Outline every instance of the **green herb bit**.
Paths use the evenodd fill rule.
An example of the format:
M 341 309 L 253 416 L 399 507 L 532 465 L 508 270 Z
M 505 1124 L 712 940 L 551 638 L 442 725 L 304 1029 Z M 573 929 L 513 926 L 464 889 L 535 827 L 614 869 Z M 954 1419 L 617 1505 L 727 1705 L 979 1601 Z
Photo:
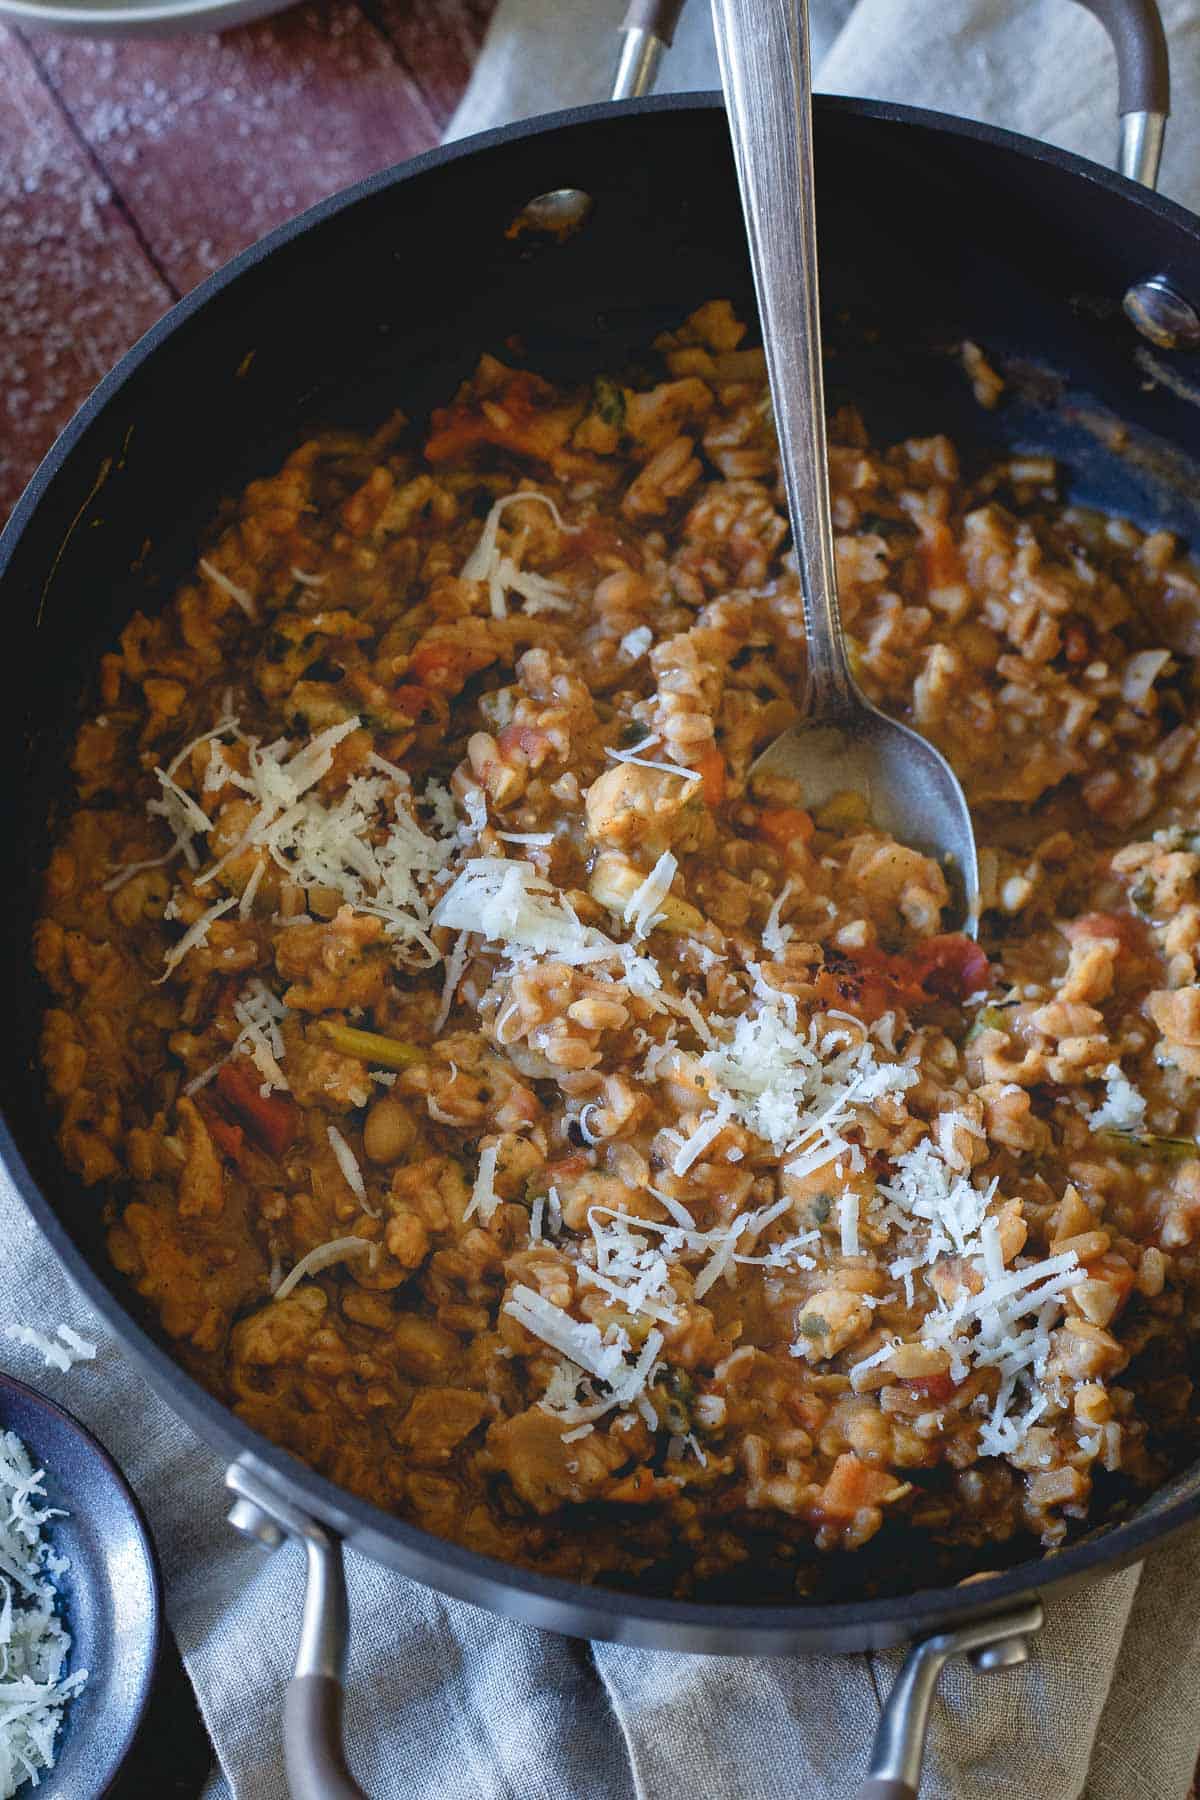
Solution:
M 809 1211 L 811 1220 L 818 1225 L 826 1223 L 830 1215 L 832 1207 L 832 1196 L 826 1193 L 820 1193 L 809 1202 Z
M 916 536 L 916 528 L 909 520 L 893 518 L 873 511 L 865 511 L 859 518 L 857 530 L 866 533 L 872 533 L 886 537 L 903 535 Z
M 428 1060 L 428 1050 L 380 1034 L 325 1020 L 320 1023 L 320 1035 L 335 1049 L 344 1054 L 391 1069 L 400 1070 Z
M 1149 1153 L 1164 1162 L 1179 1163 L 1200 1156 L 1200 1142 L 1192 1138 L 1149 1133 L 1136 1133 L 1105 1127 L 1097 1133 L 1099 1138 L 1122 1154 Z
M 796 1323 L 796 1330 L 803 1336 L 813 1339 L 823 1338 L 828 1329 L 828 1323 L 822 1316 L 812 1313 L 801 1314 Z
M 1129 898 L 1132 905 L 1142 916 L 1148 916 L 1155 894 L 1156 884 L 1152 877 L 1143 873 L 1132 886 L 1129 892 Z
M 692 1409 L 696 1397 L 695 1382 L 686 1370 L 671 1367 L 656 1390 L 657 1410 L 661 1424 L 675 1436 L 686 1437 L 694 1428 Z
M 982 1007 L 968 1031 L 964 1041 L 969 1043 L 975 1040 L 987 1029 L 1001 1029 L 1005 1028 L 1004 1007 L 997 1004 L 990 1003 Z
M 593 409 L 603 423 L 620 431 L 624 429 L 626 418 L 626 400 L 622 388 L 608 377 L 598 376 L 594 384 Z

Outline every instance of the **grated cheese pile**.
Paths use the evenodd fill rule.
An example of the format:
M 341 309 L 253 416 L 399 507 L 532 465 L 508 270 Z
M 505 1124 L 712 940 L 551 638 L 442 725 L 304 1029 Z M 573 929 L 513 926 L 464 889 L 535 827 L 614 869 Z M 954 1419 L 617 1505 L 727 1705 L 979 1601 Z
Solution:
M 184 1086 L 183 1093 L 189 1098 L 208 1084 L 224 1065 L 243 1052 L 249 1055 L 263 1077 L 260 1090 L 264 1097 L 275 1090 L 290 1091 L 290 1085 L 280 1065 L 285 1050 L 280 1026 L 290 1015 L 290 1011 L 259 977 L 253 977 L 233 1003 L 234 1014 L 241 1028 L 228 1053 L 204 1069 Z
M 491 508 L 479 539 L 461 570 L 462 579 L 483 582 L 488 586 L 491 615 L 498 620 L 508 616 L 507 595 L 514 592 L 524 599 L 526 613 L 570 610 L 571 601 L 561 582 L 522 569 L 517 558 L 500 550 L 498 539 L 499 527 L 505 511 L 517 502 L 538 502 L 549 510 L 559 530 L 569 534 L 574 528 L 566 525 L 552 499 L 539 490 L 512 493 L 497 500 Z
M 1102 1104 L 1090 1113 L 1089 1122 L 1094 1130 L 1108 1129 L 1135 1134 L 1144 1129 L 1147 1102 L 1138 1090 L 1123 1073 L 1118 1063 L 1111 1063 L 1103 1070 L 1106 1087 L 1106 1097 Z
M 700 1065 L 714 1077 L 716 1104 L 781 1155 L 793 1149 L 800 1153 L 788 1166 L 789 1172 L 800 1175 L 845 1153 L 854 1169 L 862 1168 L 862 1152 L 840 1134 L 852 1119 L 851 1106 L 867 1104 L 888 1093 L 901 1093 L 918 1081 L 917 1071 L 899 1062 L 879 1062 L 870 1039 L 858 1037 L 855 1022 L 839 1023 L 820 1036 L 815 1020 L 802 1032 L 796 1024 L 794 1003 L 786 996 L 773 996 L 760 982 L 758 1006 L 733 1020 L 709 1020 L 717 1042 L 700 1056 Z M 690 1160 L 690 1144 L 681 1153 Z M 676 1158 L 675 1173 L 683 1172 Z
M 149 808 L 165 820 L 200 892 L 248 850 L 262 852 L 242 897 L 219 900 L 189 928 L 167 959 L 164 978 L 235 904 L 246 917 L 268 856 L 299 885 L 331 888 L 355 911 L 381 919 L 400 956 L 432 965 L 443 960 L 430 934 L 441 927 L 457 933 L 447 961 L 437 1029 L 446 1022 L 476 941 L 496 959 L 498 974 L 550 957 L 622 986 L 651 1009 L 688 1022 L 703 1046 L 695 1055 L 646 1035 L 642 1081 L 682 1081 L 703 1096 L 696 1112 L 659 1136 L 674 1177 L 683 1178 L 724 1138 L 723 1159 L 734 1165 L 745 1153 L 730 1131 L 745 1133 L 770 1148 L 794 1183 L 829 1168 L 843 1258 L 865 1255 L 863 1233 L 895 1250 L 889 1267 L 913 1305 L 916 1277 L 946 1257 L 959 1257 L 979 1275 L 925 1316 L 921 1339 L 947 1351 L 955 1381 L 977 1366 L 998 1369 L 1001 1388 L 981 1435 L 983 1454 L 1011 1453 L 1047 1401 L 1034 1390 L 1048 1363 L 1049 1334 L 1079 1273 L 1071 1255 L 1007 1270 L 998 1236 L 996 1184 L 977 1189 L 954 1134 L 983 1132 L 967 1111 L 944 1115 L 861 1199 L 865 1163 L 856 1109 L 901 1098 L 920 1077 L 895 1047 L 890 1013 L 871 1027 L 836 1011 L 802 1025 L 795 1000 L 771 986 L 758 963 L 746 964 L 750 987 L 744 1009 L 727 1017 L 702 1013 L 693 996 L 667 992 L 655 958 L 642 952 L 679 869 L 675 855 L 665 851 L 623 905 L 626 942 L 582 922 L 568 897 L 521 857 L 476 855 L 449 881 L 448 863 L 475 843 L 489 821 L 483 792 L 471 791 L 460 823 L 451 794 L 434 783 L 417 802 L 404 773 L 376 756 L 328 803 L 317 791 L 341 742 L 360 726 L 352 717 L 298 745 L 284 739 L 266 746 L 243 734 L 230 702 L 221 721 L 157 772 L 160 792 Z M 648 1327 L 638 1350 L 623 1329 L 582 1323 L 529 1289 L 514 1289 L 505 1309 L 561 1358 L 542 1403 L 574 1429 L 628 1405 L 656 1423 L 647 1391 L 657 1374 L 662 1332 L 679 1318 L 671 1269 L 687 1263 L 698 1300 L 719 1280 L 734 1281 L 740 1264 L 812 1270 L 821 1234 L 792 1232 L 757 1253 L 758 1240 L 793 1204 L 788 1197 L 704 1232 L 681 1204 L 659 1193 L 671 1222 L 653 1223 L 594 1207 L 572 1253 L 580 1289 L 598 1290 Z M 494 616 L 506 616 L 508 594 L 520 594 L 530 611 L 565 599 L 555 584 L 525 571 L 498 544 L 504 513 L 517 499 L 544 503 L 561 530 L 568 530 L 548 497 L 530 491 L 496 500 L 462 575 L 488 584 Z M 204 793 L 232 783 L 256 803 L 240 839 L 200 873 L 196 840 L 211 830 L 211 818 L 175 778 L 186 756 L 200 741 L 212 742 Z M 248 1053 L 262 1077 L 263 1094 L 289 1087 L 282 1065 L 284 1008 L 262 981 L 253 980 L 233 1005 L 241 1031 L 229 1054 Z M 1106 1069 L 1107 1096 L 1091 1123 L 1135 1130 L 1145 1117 L 1142 1099 L 1115 1064 Z M 483 1147 L 467 1212 L 487 1226 L 498 1206 L 495 1146 Z M 310 1254 L 281 1285 L 282 1294 L 329 1259 L 360 1253 L 359 1240 L 339 1240 Z M 792 887 L 782 886 L 761 934 L 765 953 L 784 953 L 793 931 L 780 920 Z M 609 757 L 695 781 L 695 772 L 641 755 L 659 742 L 653 735 L 628 750 L 608 749 Z M 363 1175 L 347 1141 L 331 1126 L 329 1143 L 351 1191 L 365 1204 Z M 546 833 L 509 834 L 513 845 L 544 845 Z M 244 751 L 245 775 L 225 756 L 228 742 Z M 577 1121 L 585 1142 L 596 1140 L 585 1106 Z M 893 1349 L 886 1345 L 857 1369 L 885 1364 Z M 438 835 L 425 830 L 418 804 Z
M 1044 1376 L 1051 1350 L 1050 1331 L 1062 1319 L 1067 1292 L 1082 1276 L 1074 1251 L 1052 1255 L 1019 1268 L 1007 1269 L 1001 1251 L 998 1220 L 992 1210 L 997 1183 L 980 1190 L 971 1183 L 966 1159 L 955 1146 L 955 1126 L 982 1137 L 982 1128 L 965 1113 L 939 1114 L 933 1133 L 895 1161 L 892 1181 L 880 1184 L 873 1212 L 876 1225 L 902 1233 L 909 1248 L 890 1265 L 892 1275 L 903 1280 L 911 1304 L 914 1274 L 946 1256 L 957 1256 L 972 1269 L 980 1287 L 962 1279 L 951 1302 L 942 1297 L 922 1321 L 921 1341 L 948 1352 L 952 1380 L 963 1381 L 973 1367 L 998 1370 L 1001 1385 L 980 1434 L 980 1454 L 1003 1457 L 1017 1451 L 1049 1400 L 1035 1389 Z M 891 1345 L 857 1365 L 851 1380 L 870 1367 L 888 1361 Z
M 230 1054 L 236 1054 L 245 1046 L 262 1075 L 264 1095 L 276 1089 L 289 1092 L 289 1083 L 280 1066 L 279 1060 L 285 1054 L 280 1024 L 288 1016 L 288 1010 L 259 977 L 254 977 L 234 1002 L 234 1015 L 242 1028 Z
M 630 991 L 654 1005 L 662 981 L 657 967 L 651 959 L 637 954 L 632 945 L 618 943 L 594 927 L 584 926 L 568 901 L 528 862 L 481 855 L 468 863 L 437 903 L 430 924 L 478 934 L 501 950 L 508 968 L 518 967 L 543 954 L 573 966 L 616 963 Z
M 53 1337 L 26 1325 L 10 1323 L 5 1328 L 7 1338 L 41 1354 L 46 1368 L 54 1368 L 65 1374 L 79 1362 L 95 1360 L 98 1347 L 64 1323 L 59 1325 Z
M 215 757 L 220 754 L 219 784 L 231 783 L 255 802 L 255 810 L 239 839 L 210 865 L 194 875 L 195 890 L 205 889 L 231 864 L 252 851 L 262 851 L 297 885 L 331 888 L 356 912 L 379 918 L 400 952 L 430 966 L 442 960 L 429 935 L 430 910 L 425 887 L 445 866 L 458 846 L 458 836 L 432 837 L 419 822 L 407 777 L 380 758 L 371 757 L 370 772 L 353 775 L 338 798 L 328 803 L 315 789 L 332 767 L 337 746 L 361 725 L 357 716 L 332 726 L 299 746 L 284 738 L 266 746 L 243 734 L 237 717 L 229 716 L 181 750 L 168 770 L 155 770 L 163 793 L 147 809 L 167 822 L 190 869 L 200 869 L 196 842 L 213 828 L 208 814 L 176 783 L 173 772 L 200 742 L 216 741 Z M 160 980 L 165 980 L 190 951 L 206 943 L 212 924 L 236 905 L 245 917 L 265 864 L 261 856 L 243 895 L 214 902 L 170 950 Z M 262 1055 L 266 1022 L 259 1016 L 249 1029 L 252 1051 L 268 1084 L 281 1085 Z M 220 741 L 225 737 L 245 747 L 248 771 L 243 775 L 226 761 Z M 440 791 L 428 797 L 436 823 L 444 819 Z M 169 902 L 166 917 L 177 916 L 179 893 Z
M 44 1480 L 18 1436 L 0 1431 L 0 1800 L 9 1800 L 27 1780 L 36 1785 L 41 1774 L 54 1766 L 56 1740 L 66 1704 L 87 1682 L 86 1669 L 63 1675 L 72 1639 L 57 1614 L 53 1578 L 66 1570 L 67 1562 L 55 1554 L 43 1535 L 43 1527 L 58 1514 L 44 1504 Z
M 896 1239 L 890 1271 L 914 1303 L 914 1276 L 948 1257 L 960 1257 L 979 1276 L 977 1292 L 965 1281 L 951 1302 L 940 1298 L 921 1327 L 922 1342 L 947 1351 L 953 1380 L 963 1381 L 972 1367 L 998 1369 L 1000 1387 L 981 1432 L 982 1455 L 1012 1454 L 1049 1401 L 1036 1390 L 1050 1355 L 1050 1331 L 1062 1318 L 1067 1291 L 1081 1276 L 1073 1251 L 1009 1270 L 1001 1252 L 995 1182 L 976 1188 L 960 1134 L 983 1136 L 982 1126 L 967 1112 L 947 1112 L 935 1119 L 929 1135 L 896 1159 L 865 1204 L 876 1241 Z M 850 1018 L 799 1028 L 794 1001 L 768 988 L 760 970 L 750 965 L 756 993 L 746 1012 L 733 1018 L 710 1017 L 706 1026 L 713 1040 L 696 1058 L 684 1058 L 668 1044 L 650 1048 L 642 1079 L 669 1079 L 688 1064 L 706 1073 L 708 1106 L 687 1133 L 663 1132 L 671 1144 L 673 1173 L 683 1177 L 730 1124 L 738 1124 L 788 1158 L 784 1169 L 800 1178 L 829 1166 L 838 1197 L 839 1248 L 846 1259 L 864 1254 L 859 1196 L 844 1180 L 866 1169 L 853 1109 L 905 1093 L 919 1078 L 914 1067 L 878 1054 L 894 1028 L 890 1016 L 876 1023 L 873 1038 Z M 757 1238 L 792 1207 L 790 1196 L 704 1232 L 679 1200 L 651 1188 L 671 1216 L 670 1224 L 631 1218 L 596 1205 L 588 1214 L 589 1237 L 575 1251 L 578 1286 L 598 1289 L 632 1315 L 668 1327 L 678 1319 L 671 1270 L 679 1263 L 697 1264 L 692 1292 L 700 1300 L 719 1279 L 734 1280 L 739 1263 L 813 1270 L 820 1232 L 794 1233 L 755 1256 Z M 582 1324 L 540 1298 L 513 1304 L 506 1310 L 565 1359 L 541 1403 L 573 1427 L 590 1424 L 615 1407 L 634 1405 L 654 1422 L 646 1391 L 658 1372 L 619 1330 L 601 1339 L 595 1324 Z M 891 1344 L 856 1365 L 860 1372 L 888 1362 Z M 476 1197 L 492 1196 L 490 1168 L 481 1167 Z M 579 1119 L 584 1137 L 591 1139 L 586 1107 Z M 805 1356 L 811 1346 L 798 1341 L 791 1353 Z M 659 867 L 643 886 L 668 872 Z

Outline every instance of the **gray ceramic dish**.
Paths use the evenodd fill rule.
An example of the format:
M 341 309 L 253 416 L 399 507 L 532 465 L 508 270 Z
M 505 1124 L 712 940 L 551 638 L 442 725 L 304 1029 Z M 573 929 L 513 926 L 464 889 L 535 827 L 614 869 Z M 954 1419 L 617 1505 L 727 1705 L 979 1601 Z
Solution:
M 291 0 L 43 0 L 0 0 L 0 17 L 31 31 L 46 30 L 92 36 L 166 36 L 187 33 L 212 33 L 284 10 Z
M 161 1586 L 154 1547 L 138 1504 L 116 1465 L 86 1429 L 67 1412 L 15 1379 L 0 1374 L 0 1427 L 17 1433 L 44 1472 L 48 1502 L 67 1513 L 49 1528 L 54 1550 L 70 1559 L 71 1568 L 58 1580 L 64 1617 L 74 1640 L 69 1667 L 89 1669 L 88 1683 L 67 1707 L 54 1768 L 41 1776 L 40 1786 L 20 1789 L 20 1800 L 97 1800 L 108 1791 L 133 1743 L 149 1699 L 159 1652 L 161 1629 Z

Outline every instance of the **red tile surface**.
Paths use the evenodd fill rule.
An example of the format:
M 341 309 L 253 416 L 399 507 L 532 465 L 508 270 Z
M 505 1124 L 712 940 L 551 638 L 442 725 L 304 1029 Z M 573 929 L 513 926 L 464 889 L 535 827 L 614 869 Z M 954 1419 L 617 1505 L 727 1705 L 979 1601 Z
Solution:
M 102 171 L 93 167 L 19 39 L 0 26 L 0 519 L 5 517 L 41 456 L 94 384 L 170 302 L 170 293 L 148 262 Z
M 386 37 L 350 0 L 329 0 L 224 34 L 153 41 L 43 40 L 36 49 L 49 80 L 140 226 L 156 262 L 178 291 L 185 291 L 249 243 L 321 198 L 436 141 L 439 127 L 417 84 Z
M 493 0 L 439 0 L 433 5 L 424 0 L 362 0 L 365 9 L 387 35 L 404 63 L 419 82 L 426 103 L 436 120 L 440 132 L 444 130 L 466 84 L 493 8 Z
M 351 0 L 318 0 L 227 34 L 116 41 L 18 34 L 0 26 L 0 521 L 56 433 L 101 376 L 167 305 L 249 243 L 314 202 L 437 141 L 469 74 L 495 0 L 368 0 L 370 14 Z

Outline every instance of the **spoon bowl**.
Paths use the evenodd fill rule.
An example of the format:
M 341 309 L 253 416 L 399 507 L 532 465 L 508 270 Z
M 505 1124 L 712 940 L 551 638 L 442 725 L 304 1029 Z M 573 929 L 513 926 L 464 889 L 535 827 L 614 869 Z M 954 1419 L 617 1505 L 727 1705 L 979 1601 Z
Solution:
M 761 753 L 748 772 L 752 792 L 759 777 L 786 778 L 798 786 L 805 809 L 816 812 L 847 790 L 862 796 L 869 819 L 891 836 L 939 862 L 948 881 L 961 928 L 972 936 L 978 935 L 979 873 L 974 833 L 961 787 L 947 760 L 919 734 L 864 701 L 843 720 L 809 718 L 788 729 Z
M 915 732 L 878 711 L 859 691 L 850 672 L 838 605 L 826 446 L 813 169 L 810 65 L 807 0 L 712 0 L 714 27 L 759 309 L 784 482 L 804 606 L 809 662 L 805 717 L 759 757 L 750 774 L 794 777 L 809 810 L 848 788 L 863 796 L 870 819 L 901 842 L 934 857 L 959 889 L 962 928 L 977 932 L 979 905 L 978 863 L 971 816 L 960 783 L 939 751 Z

